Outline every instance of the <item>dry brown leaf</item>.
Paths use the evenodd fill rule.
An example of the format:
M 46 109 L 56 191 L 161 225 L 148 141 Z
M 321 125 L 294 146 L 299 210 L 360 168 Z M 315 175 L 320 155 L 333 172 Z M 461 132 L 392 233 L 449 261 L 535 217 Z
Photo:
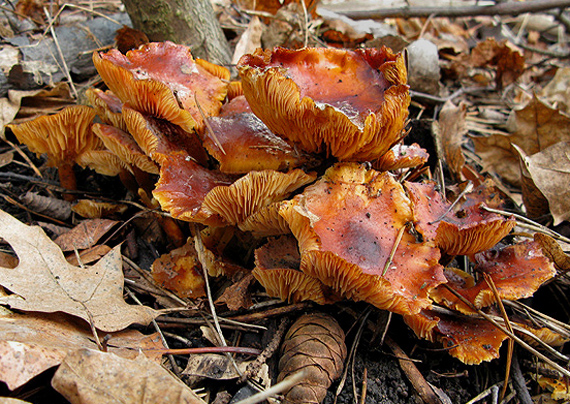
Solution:
M 249 308 L 253 304 L 249 287 L 255 278 L 251 272 L 248 272 L 240 279 L 225 289 L 221 296 L 217 299 L 216 303 L 220 302 L 225 303 L 229 310 L 234 311 Z
M 549 215 L 549 208 L 548 201 L 538 188 L 535 183 L 529 170 L 530 160 L 528 156 L 517 145 L 513 144 L 512 146 L 519 156 L 519 165 L 521 173 L 521 180 L 520 178 L 523 203 L 524 204 L 527 216 L 531 219 L 537 219 Z
M 465 121 L 467 108 L 465 103 L 461 103 L 459 106 L 455 106 L 451 101 L 447 101 L 440 112 L 438 121 L 434 122 L 433 129 L 438 148 L 438 153 L 443 160 L 447 163 L 450 171 L 456 180 L 463 181 L 462 170 L 465 163 L 465 159 L 462 150 L 462 145 L 464 141 L 464 137 L 467 133 L 466 120 Z
M 526 164 L 530 177 L 542 195 L 546 198 L 550 212 L 554 220 L 554 225 L 557 225 L 563 221 L 570 219 L 570 185 L 570 142 L 560 142 L 544 149 L 540 152 L 526 158 Z
M 97 246 L 80 252 L 78 255 L 74 253 L 71 254 L 66 257 L 67 262 L 72 265 L 79 266 L 97 261 L 112 250 L 109 246 L 105 245 L 97 245 Z
M 27 401 L 25 401 L 13 398 L 5 397 L 0 397 L 0 404 L 32 404 Z
M 226 355 L 220 354 L 212 354 L 191 355 L 183 372 L 184 375 L 203 377 L 216 380 L 228 380 L 240 378 L 240 375 Z M 241 373 L 245 372 L 250 361 L 240 361 L 237 365 Z
M 105 234 L 114 226 L 119 222 L 107 219 L 89 219 L 82 222 L 78 225 L 64 234 L 60 235 L 54 242 L 60 247 L 62 251 L 69 251 L 86 249 L 94 246 L 99 240 Z
M 534 240 L 538 242 L 541 246 L 544 254 L 551 260 L 553 261 L 556 267 L 562 271 L 566 272 L 570 270 L 570 258 L 563 250 L 558 243 L 551 237 L 545 234 L 539 233 L 534 233 Z
M 0 154 L 0 168 L 5 166 L 9 164 L 13 161 L 14 157 L 14 152 L 12 151 L 8 152 L 7 152 Z
M 192 390 L 164 368 L 141 355 L 134 360 L 122 358 L 116 355 L 87 349 L 81 349 L 73 352 L 67 356 L 55 374 L 52 380 L 52 386 L 69 401 L 73 404 L 121 404 L 164 403 L 191 404 L 206 404 Z
M 19 310 L 46 312 L 64 312 L 81 318 L 92 323 L 100 330 L 110 332 L 119 331 L 134 323 L 147 324 L 158 316 L 158 312 L 146 306 L 130 306 L 123 299 L 123 277 L 120 247 L 116 247 L 96 264 L 90 267 L 80 268 L 68 264 L 58 246 L 50 240 L 40 228 L 25 225 L 5 212 L 0 211 L 0 237 L 10 244 L 20 260 L 16 269 L 0 268 L 0 284 L 14 294 L 0 298 L 0 303 Z
M 0 267 L 11 268 L 15 268 L 18 264 L 19 261 L 17 257 L 14 256 L 7 253 L 1 252 L 0 253 Z
M 97 349 L 91 330 L 86 324 L 78 324 L 78 321 L 70 321 L 69 317 L 62 314 L 42 315 L 33 314 L 23 315 L 14 313 L 0 317 L 0 379 L 12 390 L 21 386 L 37 375 L 52 367 L 60 364 L 67 354 L 81 348 Z M 133 359 L 138 356 L 139 349 L 150 349 L 144 353 L 159 364 L 162 354 L 155 351 L 150 351 L 164 348 L 160 338 L 157 333 L 146 336 L 135 330 L 127 330 L 112 334 L 107 334 L 107 343 L 108 351 L 124 357 Z M 105 336 L 100 334 L 101 339 Z
M 541 91 L 540 95 L 553 105 L 566 113 L 570 113 L 570 67 L 560 67 L 556 72 L 554 77 Z
M 235 48 L 232 59 L 232 64 L 236 64 L 243 55 L 246 54 L 251 53 L 261 46 L 261 37 L 263 30 L 265 26 L 258 17 L 254 16 L 251 20 L 246 30 L 242 34 Z
M 507 125 L 511 135 L 494 135 L 486 137 L 472 137 L 475 147 L 476 154 L 481 158 L 481 163 L 485 171 L 494 171 L 507 181 L 516 185 L 520 184 L 520 176 L 517 153 L 511 148 L 511 143 L 518 145 L 527 155 L 532 155 L 552 145 L 562 141 L 570 142 L 570 118 L 556 109 L 549 106 L 535 96 L 523 109 L 514 111 L 509 118 Z

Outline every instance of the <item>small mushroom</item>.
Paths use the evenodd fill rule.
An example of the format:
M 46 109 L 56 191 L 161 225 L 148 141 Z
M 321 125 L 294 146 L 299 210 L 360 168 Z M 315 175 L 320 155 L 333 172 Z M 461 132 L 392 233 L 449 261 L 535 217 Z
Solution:
M 421 147 L 416 143 L 409 145 L 397 144 L 386 153 L 373 163 L 373 168 L 382 171 L 396 170 L 406 168 L 411 168 L 423 165 L 428 161 L 429 156 L 426 150 Z
M 410 100 L 404 56 L 393 54 L 387 47 L 379 49 L 359 49 L 354 51 L 319 48 L 306 48 L 298 51 L 279 48 L 268 51 L 257 50 L 252 54 L 243 56 L 238 63 L 244 93 L 254 113 L 275 133 L 295 143 L 308 152 L 324 152 L 341 160 L 373 161 L 383 155 L 401 138 Z
M 168 254 L 164 254 L 154 261 L 151 268 L 152 275 L 156 282 L 169 290 L 175 291 L 178 296 L 185 298 L 198 298 L 206 295 L 205 288 L 205 282 L 201 273 L 202 269 L 192 239 L 182 247 L 172 250 Z
M 284 236 L 277 238 L 270 238 L 266 244 L 255 251 L 255 268 L 252 272 L 254 276 L 266 290 L 269 295 L 291 303 L 310 300 L 320 304 L 327 304 L 337 300 L 331 290 L 317 279 L 307 275 L 299 270 L 300 257 L 296 240 L 291 236 Z
M 48 165 L 57 166 L 61 185 L 66 190 L 77 190 L 76 178 L 73 166 L 81 155 L 94 150 L 101 150 L 103 146 L 102 142 L 93 134 L 91 128 L 95 113 L 92 108 L 85 106 L 73 106 L 66 108 L 57 114 L 48 116 L 41 116 L 33 120 L 17 125 L 8 125 L 20 142 L 28 145 L 29 149 L 39 155 L 46 154 L 48 158 Z M 64 194 L 64 199 L 73 200 L 73 196 L 69 194 Z
M 474 255 L 475 267 L 473 272 L 488 275 L 496 286 L 500 299 L 516 300 L 532 296 L 535 291 L 546 281 L 556 275 L 556 271 L 551 261 L 543 255 L 540 245 L 536 242 L 526 241 L 518 244 L 504 247 L 498 247 Z M 446 271 L 449 286 L 479 309 L 495 304 L 496 299 L 491 288 L 483 278 L 474 284 L 470 281 L 465 282 L 466 276 L 458 277 L 459 271 L 450 272 Z M 437 303 L 441 303 L 451 308 L 467 314 L 473 314 L 473 310 L 445 288 L 439 287 L 431 291 L 431 296 Z
M 460 315 L 436 313 L 427 309 L 417 314 L 404 316 L 404 321 L 419 337 L 434 341 L 441 341 L 445 347 L 449 349 L 449 354 L 463 362 L 470 365 L 479 364 L 484 361 L 489 361 L 499 357 L 499 348 L 508 336 L 486 320 Z
M 95 110 L 97 114 L 103 123 L 114 126 L 126 132 L 128 131 L 121 113 L 123 104 L 119 98 L 109 91 L 104 92 L 104 91 L 94 88 L 88 88 L 85 93 L 89 103 Z
M 406 182 L 404 186 L 413 204 L 414 216 L 414 221 L 418 230 L 426 240 L 432 241 L 448 255 L 471 255 L 492 248 L 514 228 L 515 222 L 513 217 L 508 218 L 485 210 L 483 202 L 467 205 L 463 210 L 461 204 L 456 211 L 450 210 L 451 204 L 446 201 L 433 183 L 416 183 Z

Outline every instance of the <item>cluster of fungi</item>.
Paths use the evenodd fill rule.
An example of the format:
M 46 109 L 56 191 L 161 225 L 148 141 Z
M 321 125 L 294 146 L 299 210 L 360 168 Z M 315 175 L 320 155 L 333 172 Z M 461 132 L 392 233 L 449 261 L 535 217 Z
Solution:
M 125 54 L 115 50 L 94 54 L 94 63 L 108 90 L 89 89 L 89 106 L 70 107 L 59 114 L 11 127 L 13 133 L 36 153 L 48 153 L 50 161 L 64 172 L 73 162 L 109 175 L 119 175 L 150 205 L 157 201 L 161 209 L 177 220 L 196 223 L 201 234 L 154 264 L 157 268 L 173 271 L 187 265 L 172 286 L 185 297 L 199 296 L 200 274 L 186 268 L 207 261 L 210 274 L 231 276 L 244 268 L 231 262 L 224 251 L 229 238 L 247 235 L 256 241 L 253 275 L 271 296 L 292 302 L 311 300 L 323 305 L 345 299 L 365 302 L 401 315 L 418 336 L 446 344 L 450 354 L 469 364 L 495 358 L 506 335 L 473 314 L 480 310 L 492 312 L 497 299 L 520 299 L 530 295 L 556 272 L 536 241 L 525 241 L 512 245 L 500 244 L 516 225 L 513 218 L 491 213 L 485 206 L 497 207 L 502 203 L 490 187 L 481 184 L 452 204 L 433 181 L 413 182 L 409 180 L 427 160 L 427 152 L 417 145 L 403 145 L 410 97 L 404 56 L 386 48 L 349 50 L 311 48 L 296 50 L 277 48 L 243 56 L 237 66 L 241 81 L 230 81 L 230 70 L 193 57 L 187 47 L 167 42 L 146 44 Z M 470 272 L 451 267 L 455 256 L 468 256 Z M 542 328 L 521 323 L 521 327 L 540 333 Z M 434 303 L 447 310 L 434 311 Z M 93 123 L 96 114 L 100 123 Z

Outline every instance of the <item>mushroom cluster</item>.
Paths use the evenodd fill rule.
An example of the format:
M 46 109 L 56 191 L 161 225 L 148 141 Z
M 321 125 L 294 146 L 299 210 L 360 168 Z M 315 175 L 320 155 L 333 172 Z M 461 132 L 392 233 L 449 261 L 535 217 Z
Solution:
M 323 304 L 345 299 L 363 301 L 403 316 L 418 336 L 454 345 L 450 353 L 466 363 L 476 363 L 496 357 L 504 335 L 471 316 L 474 308 L 487 310 L 497 298 L 516 299 L 528 296 L 556 272 L 535 241 L 507 246 L 498 243 L 513 230 L 515 220 L 487 211 L 484 185 L 451 204 L 433 182 L 409 182 L 402 176 L 427 162 L 428 153 L 417 145 L 403 145 L 410 98 L 404 56 L 386 48 L 350 50 L 311 48 L 296 50 L 277 48 L 243 56 L 237 65 L 241 81 L 231 82 L 229 70 L 192 57 L 188 47 L 167 42 L 146 44 L 124 55 L 116 50 L 94 54 L 93 61 L 109 91 L 89 90 L 88 99 L 102 122 L 90 127 L 100 150 L 110 151 L 136 180 L 136 186 L 151 194 L 174 219 L 202 224 L 208 234 L 200 248 L 188 245 L 169 258 L 162 257 L 161 278 L 187 261 L 197 264 L 199 260 L 188 257 L 207 253 L 210 273 L 220 274 L 220 267 L 230 268 L 214 253 L 216 241 L 221 243 L 227 232 L 215 229 L 230 229 L 257 237 L 253 275 L 266 289 L 268 294 L 289 301 L 311 300 Z M 475 275 L 448 266 L 458 254 L 470 258 Z M 169 284 L 200 284 L 195 271 L 184 270 L 193 274 L 192 282 L 179 278 Z M 450 309 L 446 316 L 433 310 L 434 302 Z M 25 143 L 24 126 L 11 129 Z M 199 292 L 178 290 L 183 296 L 197 296 Z M 498 296 L 492 294 L 488 278 L 497 286 Z M 489 334 L 487 339 L 477 336 L 477 332 Z M 85 119 L 91 124 L 95 112 Z M 451 287 L 463 300 L 448 291 Z

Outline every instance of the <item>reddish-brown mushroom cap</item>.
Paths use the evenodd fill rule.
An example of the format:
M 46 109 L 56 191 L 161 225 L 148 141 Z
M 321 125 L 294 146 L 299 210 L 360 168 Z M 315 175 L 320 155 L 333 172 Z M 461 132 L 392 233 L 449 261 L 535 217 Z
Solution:
M 425 164 L 428 160 L 429 156 L 426 150 L 420 147 L 417 143 L 410 145 L 397 144 L 393 147 L 379 159 L 373 163 L 373 167 L 378 170 L 383 171 L 395 170 L 405 168 L 413 168 Z
M 436 286 L 446 281 L 439 263 L 440 251 L 432 245 L 418 242 L 408 227 L 412 220 L 411 204 L 402 187 L 387 173 L 380 173 L 355 163 L 338 164 L 327 170 L 322 179 L 289 202 L 283 204 L 281 212 L 299 243 L 302 259 L 301 270 L 311 276 L 316 277 L 342 295 L 355 300 L 364 300 L 380 308 L 400 313 L 416 313 L 432 304 L 427 293 Z
M 183 246 L 163 255 L 154 261 L 151 268 L 153 277 L 157 283 L 170 290 L 175 291 L 178 296 L 186 298 L 196 298 L 205 296 L 205 282 L 201 272 L 201 267 L 192 239 Z
M 85 93 L 89 103 L 95 110 L 97 114 L 103 123 L 114 126 L 126 132 L 128 131 L 121 112 L 123 104 L 119 98 L 117 97 L 110 91 L 102 92 L 104 91 L 94 88 L 88 88 Z
M 209 127 L 204 136 L 204 145 L 210 154 L 220 162 L 220 171 L 228 173 L 247 173 L 251 171 L 258 171 L 266 169 L 284 171 L 304 165 L 309 165 L 310 157 L 305 153 L 297 151 L 281 138 L 272 133 L 262 121 L 251 112 L 236 114 L 230 117 L 214 117 L 208 118 Z
M 406 70 L 403 55 L 393 55 L 387 48 L 350 51 L 320 48 L 309 48 L 297 51 L 275 48 L 272 52 L 257 50 L 254 54 L 242 56 L 238 64 L 244 93 L 253 111 L 273 132 L 301 145 L 304 150 L 311 152 L 323 152 L 341 159 L 375 160 L 392 147 L 400 137 L 408 111 L 410 99 L 406 79 Z
M 256 267 L 253 271 L 254 276 L 272 297 L 276 297 L 288 302 L 298 302 L 308 300 L 321 304 L 326 304 L 336 300 L 331 294 L 330 289 L 317 279 L 309 276 L 299 271 L 300 257 L 296 240 L 290 236 L 284 236 L 277 238 L 272 238 L 263 246 L 255 251 L 255 263 Z
M 471 255 L 491 248 L 507 235 L 515 226 L 515 221 L 513 217 L 509 218 L 486 211 L 481 203 L 469 206 L 467 208 L 449 212 L 450 203 L 446 202 L 433 183 L 414 183 L 406 182 L 404 185 L 409 196 L 413 203 L 414 221 L 418 230 L 427 240 L 431 240 L 448 255 Z
M 125 105 L 122 110 L 122 112 L 128 131 L 147 156 L 149 157 L 160 165 L 172 154 L 177 154 L 181 153 L 185 154 L 196 161 L 200 164 L 205 165 L 208 161 L 208 157 L 196 133 L 183 131 L 182 128 L 169 122 L 169 121 L 143 114 Z
M 539 244 L 535 242 L 526 241 L 521 243 L 501 248 L 496 248 L 476 254 L 474 258 L 476 265 L 474 269 L 475 273 L 486 274 L 491 278 L 498 291 L 499 299 L 516 300 L 529 297 L 547 280 L 555 276 L 556 272 L 552 263 L 543 254 Z M 491 288 L 482 277 L 475 285 L 466 285 L 455 277 L 446 272 L 449 286 L 469 301 L 477 308 L 482 308 L 496 303 L 496 298 Z M 432 298 L 437 302 L 465 313 L 473 313 L 472 309 L 459 300 L 456 296 L 444 288 L 436 288 L 431 293 Z
M 228 186 L 234 182 L 234 178 L 221 173 L 208 170 L 195 162 L 185 153 L 170 154 L 161 164 L 160 177 L 153 194 L 163 210 L 168 212 L 176 219 L 213 225 L 221 225 L 225 222 L 213 212 L 207 212 L 201 209 L 204 199 L 211 190 L 218 186 Z
M 223 105 L 219 115 L 219 117 L 231 117 L 237 114 L 246 113 L 252 113 L 251 108 L 247 100 L 243 94 L 241 94 L 232 99 L 227 103 Z
M 219 77 L 215 76 L 202 66 L 207 62 L 195 63 L 188 47 L 167 42 L 149 43 L 136 50 L 130 51 L 125 55 L 114 49 L 106 53 L 93 53 L 94 64 L 105 83 L 123 102 L 140 112 L 169 121 L 189 132 L 195 127 L 199 131 L 203 130 L 203 121 L 199 108 L 200 107 L 206 116 L 217 115 L 221 107 L 221 102 L 226 96 L 226 85 Z
M 444 346 L 450 348 L 448 352 L 454 357 L 467 364 L 479 364 L 484 361 L 489 361 L 499 357 L 499 349 L 502 343 L 508 336 L 499 330 L 488 321 L 484 319 L 480 319 L 459 315 L 445 315 L 428 310 L 424 310 L 417 314 L 404 316 L 404 322 L 420 337 L 433 341 L 440 340 Z
M 132 137 L 127 133 L 118 128 L 113 126 L 95 123 L 93 126 L 93 131 L 102 141 L 108 149 L 129 166 L 133 166 L 145 172 L 153 174 L 159 174 L 158 166 L 145 154 Z

